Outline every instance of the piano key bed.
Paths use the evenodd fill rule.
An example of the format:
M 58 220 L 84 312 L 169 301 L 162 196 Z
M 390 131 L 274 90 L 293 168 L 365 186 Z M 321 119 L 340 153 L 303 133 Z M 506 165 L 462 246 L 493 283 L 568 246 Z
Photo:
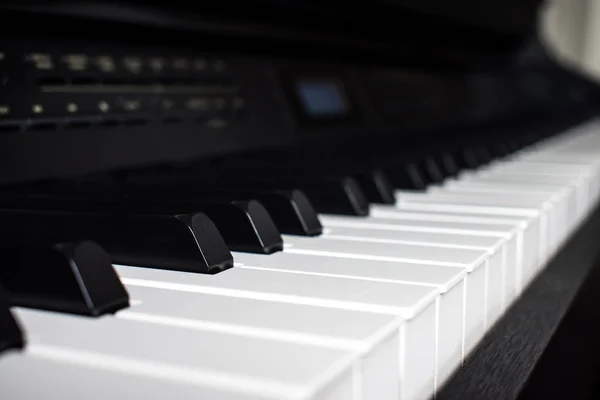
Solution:
M 113 266 L 129 297 L 129 306 L 94 318 L 42 307 L 26 307 L 13 298 L 11 310 L 25 337 L 24 349 L 0 353 L 0 385 L 3 399 L 79 398 L 112 398 L 262 400 L 343 400 L 399 399 L 404 400 L 513 398 L 524 385 L 544 347 L 588 271 L 590 263 L 572 261 L 576 256 L 586 260 L 596 248 L 586 239 L 598 233 L 600 217 L 594 210 L 600 191 L 600 141 L 592 123 L 540 143 L 475 170 L 467 171 L 420 192 L 397 191 L 397 204 L 373 206 L 369 216 L 319 215 L 324 233 L 317 237 L 283 235 L 283 250 L 267 254 L 233 251 L 234 266 L 213 274 L 185 272 L 153 265 L 117 265 Z M 105 296 L 82 283 L 90 274 L 77 274 L 76 263 L 70 262 L 82 293 L 65 300 L 87 304 Z M 24 283 L 5 272 L 0 277 L 9 294 Z M 13 332 L 2 334 L 3 347 L 21 347 Z

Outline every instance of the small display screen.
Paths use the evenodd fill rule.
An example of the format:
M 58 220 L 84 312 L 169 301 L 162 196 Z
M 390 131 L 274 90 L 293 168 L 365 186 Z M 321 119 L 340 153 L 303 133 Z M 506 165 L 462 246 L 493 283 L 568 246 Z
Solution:
M 304 111 L 308 116 L 317 118 L 322 117 L 343 117 L 349 114 L 350 110 L 349 103 L 339 82 L 328 80 L 300 80 L 296 82 L 296 90 Z

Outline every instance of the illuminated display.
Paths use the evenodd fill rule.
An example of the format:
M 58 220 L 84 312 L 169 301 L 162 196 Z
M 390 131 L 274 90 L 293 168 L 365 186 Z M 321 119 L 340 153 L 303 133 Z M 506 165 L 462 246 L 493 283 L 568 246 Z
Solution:
M 340 84 L 331 80 L 300 80 L 296 82 L 296 91 L 303 109 L 306 114 L 310 117 L 318 118 L 337 117 L 344 117 L 350 113 L 349 103 Z

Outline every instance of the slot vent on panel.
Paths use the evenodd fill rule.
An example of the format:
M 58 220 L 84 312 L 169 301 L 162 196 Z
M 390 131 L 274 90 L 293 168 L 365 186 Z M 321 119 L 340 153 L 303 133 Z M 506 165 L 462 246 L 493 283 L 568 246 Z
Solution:
M 21 125 L 22 124 L 14 123 L 9 123 L 5 124 L 0 124 L 0 134 L 7 133 L 17 133 L 22 131 L 23 129 Z
M 166 117 L 162 119 L 162 123 L 167 124 L 175 124 L 183 122 L 183 118 L 179 117 L 171 116 L 170 117 Z
M 108 119 L 100 121 L 98 125 L 104 127 L 115 127 L 120 125 L 122 123 L 118 120 L 114 119 Z
M 46 77 L 42 78 L 39 78 L 37 82 L 39 86 L 62 86 L 67 84 L 67 79 L 63 77 Z
M 92 126 L 92 122 L 87 120 L 78 120 L 74 121 L 69 121 L 65 124 L 65 128 L 68 129 L 77 129 L 88 128 Z
M 124 121 L 123 122 L 125 126 L 140 126 L 148 124 L 150 122 L 146 119 L 142 118 L 136 118 L 132 119 L 128 119 Z
M 101 81 L 97 79 L 91 78 L 73 78 L 70 80 L 70 84 L 77 86 L 88 85 L 96 85 L 101 83 Z
M 59 125 L 55 122 L 35 122 L 30 125 L 29 124 L 28 130 L 31 131 L 53 131 L 58 129 Z

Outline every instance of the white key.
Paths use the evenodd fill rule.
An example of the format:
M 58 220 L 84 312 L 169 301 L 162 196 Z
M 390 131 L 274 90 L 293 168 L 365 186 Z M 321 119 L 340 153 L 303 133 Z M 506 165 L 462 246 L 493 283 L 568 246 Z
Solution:
M 347 237 L 366 238 L 384 243 L 395 243 L 427 246 L 434 245 L 437 247 L 444 247 L 462 249 L 486 250 L 493 254 L 499 251 L 501 252 L 506 241 L 504 238 L 493 236 L 482 236 L 474 234 L 467 234 L 463 235 L 447 232 L 429 232 L 413 231 L 385 230 L 373 229 L 369 227 L 371 221 L 375 224 L 378 221 L 368 218 L 363 221 L 370 223 L 368 224 L 363 224 L 359 227 L 348 226 L 340 227 L 327 225 L 323 230 L 322 237 L 338 239 Z
M 596 160 L 591 158 L 585 159 L 587 158 L 563 157 L 561 159 L 560 154 L 524 154 L 519 156 L 509 163 L 507 163 L 507 169 L 512 168 L 512 165 L 519 165 L 528 166 L 532 165 L 533 170 L 535 171 L 539 169 L 550 172 L 553 171 L 579 171 L 585 174 L 591 174 L 596 175 L 600 167 L 600 163 Z
M 355 367 L 356 353 L 323 347 L 238 336 L 220 332 L 213 332 L 132 321 L 107 316 L 102 318 L 88 318 L 34 310 L 16 309 L 15 313 L 27 330 L 27 343 L 34 349 L 41 349 L 51 353 L 50 358 L 59 359 L 80 357 L 92 365 L 104 362 L 133 369 L 148 368 L 155 374 L 182 375 L 210 387 L 274 399 L 292 399 L 305 398 L 316 399 L 361 398 L 356 389 L 361 384 Z
M 446 181 L 443 187 L 449 191 L 458 191 L 466 189 L 470 191 L 478 191 L 486 193 L 504 193 L 519 194 L 523 192 L 530 192 L 551 194 L 555 193 L 559 195 L 559 199 L 566 201 L 567 214 L 570 222 L 569 229 L 573 228 L 579 214 L 585 210 L 579 210 L 579 206 L 574 188 L 569 186 L 532 183 L 502 182 L 491 181 L 484 179 L 478 180 L 467 180 L 469 181 L 460 180 Z
M 487 260 L 487 253 L 477 250 L 437 247 L 434 252 L 423 246 L 406 244 L 398 244 L 394 246 L 390 246 L 385 243 L 365 240 L 361 238 L 333 238 L 325 236 L 316 240 L 312 238 L 299 237 L 286 235 L 284 240 L 285 244 L 285 251 L 289 253 L 322 255 L 333 257 L 354 258 L 366 260 L 394 261 L 401 262 L 459 267 L 466 267 L 473 269 L 482 265 Z
M 512 162 L 497 165 L 484 172 L 489 173 L 501 173 L 524 174 L 536 176 L 574 177 L 582 179 L 590 185 L 590 191 L 596 193 L 598 188 L 597 186 L 599 171 L 597 165 L 567 163 L 563 162 L 537 161 L 530 161 L 516 160 Z
M 459 234 L 448 232 L 431 232 L 377 229 L 376 220 L 368 218 L 360 222 L 360 227 L 353 227 L 351 219 L 347 219 L 349 226 L 333 226 L 329 225 L 324 229 L 321 237 L 330 239 L 349 240 L 356 240 L 392 244 L 407 244 L 425 247 L 435 247 L 474 250 L 482 250 L 488 252 L 490 258 L 489 265 L 501 265 L 502 280 L 504 284 L 507 259 L 507 241 L 504 237 L 492 236 L 483 236 L 471 234 Z M 512 254 L 511 263 L 516 260 L 516 246 Z M 500 297 L 505 301 L 505 290 Z
M 501 281 L 503 286 L 498 288 L 501 292 L 500 296 L 504 303 L 509 302 L 517 295 L 520 287 L 520 273 L 523 262 L 535 262 L 539 240 L 534 224 L 527 225 L 530 234 L 526 238 L 533 243 L 526 254 L 522 252 L 524 237 L 523 232 L 525 227 L 517 227 L 518 220 L 510 219 L 502 219 L 480 218 L 469 216 L 459 216 L 439 214 L 440 220 L 435 219 L 436 215 L 405 213 L 398 211 L 391 207 L 375 206 L 371 213 L 376 216 L 364 219 L 360 219 L 338 216 L 323 216 L 321 219 L 326 229 L 341 228 L 356 228 L 374 230 L 381 232 L 418 233 L 425 234 L 434 233 L 452 235 L 456 235 L 459 241 L 462 237 L 476 236 L 487 237 L 493 240 L 506 240 L 505 253 L 492 253 L 490 261 L 491 265 L 501 265 L 500 270 L 493 270 L 505 278 L 495 277 L 493 281 Z
M 429 208 L 440 211 L 446 209 L 449 211 L 460 211 L 462 212 L 470 210 L 480 214 L 489 214 L 499 216 L 536 217 L 542 214 L 548 200 L 537 195 L 528 195 L 517 198 L 508 196 L 491 196 L 483 194 L 471 194 L 467 196 L 462 196 L 456 193 L 441 193 L 437 191 L 434 193 L 427 193 L 403 192 L 397 191 L 398 199 L 395 207 L 405 210 L 414 208 L 421 209 Z
M 588 187 L 589 192 L 593 196 L 597 196 L 598 190 L 598 178 L 599 172 L 596 166 L 576 166 L 564 164 L 554 164 L 546 162 L 541 163 L 535 162 L 519 162 L 512 163 L 502 168 L 495 168 L 489 172 L 509 173 L 520 174 L 524 173 L 532 175 L 542 176 L 565 177 L 575 177 L 583 180 Z
M 568 194 L 574 191 L 568 189 L 557 191 L 523 189 L 519 188 L 515 189 L 494 187 L 489 183 L 484 186 L 478 185 L 478 181 L 474 182 L 468 181 L 455 181 L 434 190 L 431 192 L 442 193 L 476 194 L 482 194 L 506 196 L 538 195 L 542 198 L 546 197 L 548 201 L 552 203 L 552 211 L 555 216 L 549 219 L 548 234 L 548 246 L 553 254 L 566 238 L 572 227 L 576 222 L 576 209 L 570 210 L 569 207 L 570 203 Z
M 538 230 L 539 243 L 536 247 L 537 253 L 534 261 L 528 266 L 523 258 L 523 284 L 527 283 L 527 273 L 526 268 L 534 268 L 528 271 L 535 272 L 537 267 L 549 259 L 550 253 L 547 248 L 548 221 L 549 213 L 552 207 L 549 203 L 540 201 L 538 196 L 523 198 L 516 198 L 492 196 L 481 196 L 453 194 L 420 194 L 418 195 L 404 195 L 399 199 L 397 207 L 406 210 L 413 210 L 426 211 L 430 210 L 445 211 L 454 211 L 484 213 L 495 215 L 506 215 L 529 218 L 530 225 L 535 225 Z M 536 218 L 539 222 L 535 222 Z M 531 249 L 523 247 L 523 249 Z
M 577 212 L 573 222 L 569 228 L 572 230 L 577 227 L 587 216 L 592 206 L 597 201 L 589 193 L 589 184 L 582 179 L 559 177 L 524 175 L 495 174 L 479 178 L 472 178 L 478 181 L 526 184 L 550 183 L 567 187 L 574 190 L 575 199 Z
M 583 177 L 559 176 L 554 176 L 534 174 L 499 173 L 495 172 L 487 173 L 484 172 L 476 175 L 469 175 L 461 176 L 461 180 L 477 181 L 504 182 L 536 183 L 564 185 L 574 187 L 579 205 L 579 210 L 588 210 L 595 201 L 594 197 L 591 194 L 589 184 Z M 580 215 L 581 220 L 585 215 Z
M 522 157 L 518 162 L 531 163 L 531 162 L 548 164 L 551 166 L 546 171 L 548 172 L 555 171 L 559 168 L 576 165 L 581 169 L 581 173 L 572 173 L 577 171 L 572 168 L 569 168 L 570 173 L 564 175 L 571 176 L 582 177 L 591 180 L 590 184 L 594 187 L 597 183 L 600 176 L 600 163 L 597 159 L 568 156 L 562 156 L 558 154 L 538 154 L 537 157 Z M 556 176 L 561 174 L 553 173 L 548 175 Z
M 384 205 L 373 205 L 370 216 L 376 218 L 392 218 L 406 220 L 429 221 L 463 222 L 468 223 L 477 223 L 515 226 L 526 223 L 532 217 L 522 216 L 514 216 L 501 214 L 495 215 L 492 213 L 478 212 L 470 210 L 442 211 L 438 210 L 414 211 L 409 208 L 406 209 Z
M 263 255 L 243 253 L 233 253 L 237 268 L 252 268 L 331 276 L 351 277 L 357 279 L 363 279 L 429 286 L 437 288 L 441 294 L 438 300 L 437 342 L 436 363 L 437 368 L 436 381 L 441 385 L 460 364 L 463 357 L 465 344 L 469 350 L 485 334 L 486 300 L 483 290 L 484 283 L 477 287 L 479 274 L 475 275 L 472 280 L 466 281 L 467 268 L 463 268 L 385 261 L 376 261 L 305 254 L 288 253 L 285 251 L 265 256 Z M 465 325 L 468 330 L 469 342 L 465 343 Z M 469 295 L 476 297 L 469 303 Z M 486 278 L 482 272 L 481 277 Z
M 401 208 L 408 208 L 416 203 L 424 206 L 428 204 L 436 205 L 434 208 L 440 210 L 445 207 L 462 211 L 468 210 L 472 210 L 479 213 L 490 213 L 496 215 L 500 215 L 521 216 L 528 217 L 540 215 L 540 218 L 549 217 L 552 209 L 552 204 L 545 195 L 525 194 L 518 197 L 506 195 L 492 195 L 471 193 L 463 195 L 459 193 L 453 193 L 449 192 L 445 193 L 435 192 L 437 193 L 399 193 L 399 196 L 396 207 Z
M 486 251 L 489 256 L 488 266 L 489 264 L 488 279 L 494 281 L 500 278 L 501 285 L 488 290 L 489 302 L 487 306 L 486 323 L 493 324 L 499 317 L 503 311 L 507 300 L 506 277 L 507 249 L 505 245 L 507 240 L 500 237 L 495 237 L 471 235 L 458 235 L 450 233 L 417 232 L 377 229 L 372 229 L 368 227 L 326 227 L 321 237 L 331 239 L 374 242 L 394 245 L 401 244 L 409 244 L 434 249 L 438 247 L 447 248 Z M 512 260 L 516 260 L 516 248 Z M 493 291 L 497 289 L 499 292 L 495 296 Z M 365 222 L 371 220 L 366 218 Z
M 387 243 L 379 243 L 358 238 L 344 238 L 350 240 L 331 239 L 326 236 L 318 240 L 285 236 L 286 245 L 284 253 L 317 255 L 342 258 L 353 258 L 364 262 L 375 261 L 390 261 L 402 263 L 449 266 L 464 269 L 469 273 L 468 284 L 467 307 L 481 307 L 480 311 L 469 310 L 466 317 L 483 312 L 483 319 L 467 319 L 465 331 L 466 337 L 465 351 L 469 353 L 484 334 L 487 322 L 487 314 L 493 309 L 495 314 L 502 303 L 502 286 L 494 290 L 488 290 L 488 280 L 490 275 L 502 279 L 502 259 L 498 257 L 498 262 L 492 265 L 489 264 L 489 254 L 483 250 L 473 250 L 436 247 L 429 247 L 398 244 L 391 246 Z M 475 305 L 471 298 L 482 298 L 482 304 Z
M 565 163 L 575 163 L 600 167 L 600 162 L 595 154 L 560 153 L 544 152 L 531 152 L 533 153 L 522 154 L 515 158 L 518 160 L 535 161 Z
M 598 160 L 588 161 L 577 161 L 573 160 L 569 161 L 553 160 L 547 159 L 547 160 L 519 161 L 519 164 L 526 166 L 527 170 L 537 175 L 554 176 L 571 176 L 584 179 L 589 186 L 589 191 L 596 200 L 600 189 L 600 164 Z M 507 171 L 518 173 L 514 168 L 507 168 Z
M 286 272 L 233 268 L 212 276 L 119 265 L 115 266 L 123 284 L 167 289 L 195 293 L 204 293 L 300 304 L 306 304 L 340 309 L 365 311 L 398 316 L 408 321 L 401 328 L 400 357 L 400 383 L 401 399 L 425 399 L 431 396 L 434 388 L 435 370 L 435 346 L 436 300 L 439 294 L 437 288 L 423 286 L 301 274 L 293 274 Z
M 361 377 L 361 398 L 399 399 L 398 379 L 400 375 L 399 362 L 400 327 L 404 321 L 398 317 L 380 314 L 244 298 L 152 288 L 142 286 L 128 285 L 132 306 L 116 314 L 118 318 L 218 332 L 225 332 L 237 335 L 327 347 L 348 351 L 357 352 L 360 356 L 358 369 Z
M 0 382 L 3 400 L 37 400 L 41 399 L 88 400 L 128 400 L 133 399 L 162 400 L 175 397 L 179 400 L 214 399 L 223 400 L 271 400 L 276 398 L 270 395 L 253 394 L 237 390 L 235 383 L 229 388 L 224 388 L 221 382 L 206 382 L 210 375 L 203 376 L 204 382 L 196 377 L 203 375 L 188 369 L 180 369 L 165 365 L 144 363 L 126 360 L 122 357 L 114 357 L 46 346 L 31 345 L 22 353 L 3 354 L 0 363 Z M 330 397 L 329 400 L 342 400 L 347 393 L 341 392 L 337 397 Z
M 598 171 L 595 165 L 589 165 L 572 163 L 544 161 L 530 161 L 520 159 L 522 160 L 514 160 L 507 163 L 497 164 L 490 168 L 489 171 L 496 171 L 518 173 L 528 173 L 548 175 L 567 176 L 575 176 L 592 177 L 596 175 Z

